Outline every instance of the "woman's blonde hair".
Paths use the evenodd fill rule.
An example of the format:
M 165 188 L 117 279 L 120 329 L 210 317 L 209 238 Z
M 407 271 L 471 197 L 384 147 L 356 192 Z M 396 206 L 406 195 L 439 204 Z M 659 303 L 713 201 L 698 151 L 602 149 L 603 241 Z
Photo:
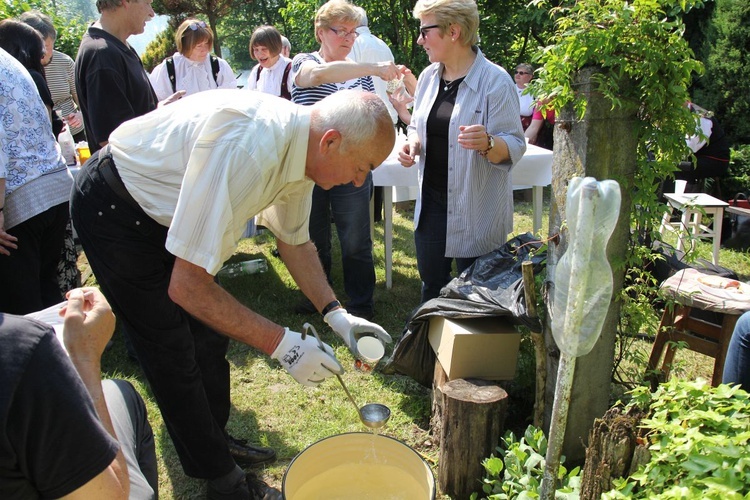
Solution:
M 315 16 L 314 24 L 316 41 L 321 42 L 318 32 L 319 29 L 327 29 L 337 22 L 346 22 L 344 23 L 355 22 L 359 26 L 362 22 L 361 15 L 357 8 L 347 0 L 329 0 L 318 9 Z
M 466 45 L 473 46 L 477 45 L 479 41 L 478 29 L 479 25 L 479 17 L 478 8 L 475 0 L 418 0 L 413 11 L 413 16 L 418 19 L 425 15 L 431 15 L 435 17 L 436 22 L 439 26 L 441 34 L 444 34 L 450 25 L 454 24 L 461 27 L 459 42 Z
M 186 57 L 191 53 L 195 46 L 205 41 L 208 42 L 209 47 L 212 48 L 214 38 L 211 28 L 204 22 L 198 19 L 190 18 L 182 22 L 175 32 L 175 41 L 178 52 Z

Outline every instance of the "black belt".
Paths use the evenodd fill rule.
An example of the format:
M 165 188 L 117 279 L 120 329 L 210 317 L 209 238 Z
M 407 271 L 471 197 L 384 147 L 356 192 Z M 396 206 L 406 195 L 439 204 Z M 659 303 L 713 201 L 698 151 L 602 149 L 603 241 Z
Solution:
M 126 202 L 131 206 L 141 211 L 141 207 L 127 190 L 116 168 L 110 149 L 109 143 L 101 149 L 99 153 L 98 170 L 106 183 L 119 198 Z

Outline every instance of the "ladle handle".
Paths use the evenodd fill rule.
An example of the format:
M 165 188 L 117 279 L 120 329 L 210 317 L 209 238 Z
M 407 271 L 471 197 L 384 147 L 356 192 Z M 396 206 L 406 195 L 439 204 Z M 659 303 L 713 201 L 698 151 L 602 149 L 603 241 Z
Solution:
M 360 413 L 360 409 L 358 405 L 351 394 L 350 393 L 341 376 L 337 374 L 336 375 L 336 376 L 338 380 L 345 392 L 349 400 L 350 400 L 357 410 L 358 414 Z
M 321 349 L 325 351 L 324 345 L 317 332 L 314 326 L 306 322 L 303 326 L 304 331 L 303 335 L 307 334 L 308 331 L 312 331 L 312 333 L 317 340 Z M 360 409 L 358 405 L 349 391 L 342 378 L 337 372 L 336 376 L 340 384 L 344 390 L 349 400 L 350 400 L 357 410 L 358 414 L 360 414 Z

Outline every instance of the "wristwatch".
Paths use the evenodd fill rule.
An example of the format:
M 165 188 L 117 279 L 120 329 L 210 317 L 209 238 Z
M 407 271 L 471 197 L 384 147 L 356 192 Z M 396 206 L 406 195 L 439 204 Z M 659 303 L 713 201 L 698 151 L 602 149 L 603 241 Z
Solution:
M 488 147 L 487 149 L 483 151 L 479 151 L 480 156 L 487 156 L 488 153 L 493 149 L 495 144 L 494 137 L 488 133 L 487 134 L 488 143 Z

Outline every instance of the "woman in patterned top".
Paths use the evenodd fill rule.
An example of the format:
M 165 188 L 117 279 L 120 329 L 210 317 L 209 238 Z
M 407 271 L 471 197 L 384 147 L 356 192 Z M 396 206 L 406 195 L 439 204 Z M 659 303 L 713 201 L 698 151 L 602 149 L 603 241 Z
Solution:
M 526 146 L 518 113 L 519 103 L 513 80 L 504 69 L 487 60 L 478 47 L 479 14 L 475 0 L 418 0 L 413 15 L 421 21 L 418 44 L 423 46 L 432 64 L 425 69 L 419 77 L 415 94 L 416 100 L 410 124 L 407 131 L 408 140 L 398 157 L 403 166 L 410 167 L 418 163 L 419 192 L 415 209 L 415 239 L 418 268 L 422 282 L 422 302 L 437 297 L 442 287 L 450 281 L 452 264 L 455 259 L 457 273 L 461 273 L 479 257 L 504 244 L 513 226 L 513 210 L 511 168 L 523 156 Z
M 48 112 L 28 71 L 5 50 L 0 49 L 0 107 L 3 125 L 0 130 L 0 247 L 0 311 L 16 314 L 24 314 L 46 308 L 63 300 L 57 281 L 57 267 L 61 253 L 68 215 L 68 201 L 72 185 L 72 178 L 54 138 Z M 43 51 L 41 35 L 33 39 L 40 62 Z M 25 24 L 17 23 L 36 34 L 34 30 Z M 15 21 L 6 20 L 1 24 Z
M 365 182 L 361 185 L 349 184 L 334 187 L 328 190 L 316 185 L 313 194 L 310 222 L 310 236 L 316 247 L 327 276 L 331 281 L 331 215 L 336 226 L 341 246 L 345 290 L 349 299 L 346 307 L 350 313 L 369 319 L 373 317 L 373 297 L 375 278 L 369 218 L 369 201 L 372 190 L 372 176 L 368 175 Z M 318 9 L 315 18 L 315 36 L 321 47 L 317 52 L 299 54 L 293 59 L 292 68 L 293 79 L 292 102 L 303 105 L 312 105 L 329 95 L 344 89 L 357 89 L 374 93 L 373 76 L 388 81 L 399 78 L 404 67 L 398 67 L 392 62 L 358 63 L 348 58 L 357 35 L 356 29 L 363 23 L 359 11 L 348 0 L 330 0 Z M 304 303 L 297 307 L 298 312 L 316 312 L 311 304 Z

